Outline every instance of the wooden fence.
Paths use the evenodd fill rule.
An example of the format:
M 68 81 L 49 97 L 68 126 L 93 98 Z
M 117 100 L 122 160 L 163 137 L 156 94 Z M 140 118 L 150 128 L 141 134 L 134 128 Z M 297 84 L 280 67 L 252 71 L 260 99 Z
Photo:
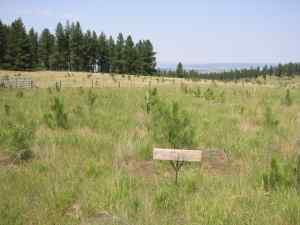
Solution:
M 5 79 L 0 79 L 0 87 L 7 88 L 33 88 L 33 81 L 31 79 L 27 78 L 3 78 Z

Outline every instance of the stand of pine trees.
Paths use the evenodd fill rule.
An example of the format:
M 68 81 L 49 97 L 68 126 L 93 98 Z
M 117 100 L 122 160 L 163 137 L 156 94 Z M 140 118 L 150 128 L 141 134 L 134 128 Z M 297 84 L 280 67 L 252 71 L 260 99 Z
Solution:
M 219 80 L 228 81 L 242 79 L 250 79 L 254 78 L 263 77 L 265 80 L 267 76 L 285 77 L 289 77 L 300 76 L 300 63 L 296 63 L 280 64 L 277 66 L 271 66 L 265 65 L 264 67 L 260 67 L 247 69 L 234 70 L 221 72 L 217 72 L 205 73 L 195 70 L 184 70 L 182 63 L 178 63 L 176 70 L 162 70 L 158 69 L 157 74 L 161 76 L 172 77 L 178 77 L 190 79 L 198 79 Z
M 9 25 L 4 24 L 0 21 L 0 69 L 27 70 L 33 70 L 37 69 L 56 70 L 84 71 L 97 72 L 105 72 L 135 74 L 152 74 L 156 72 L 156 61 L 154 49 L 152 43 L 148 40 L 141 40 L 134 44 L 131 35 L 125 38 L 121 32 L 115 41 L 113 37 L 107 37 L 104 33 L 98 34 L 94 31 L 87 30 L 84 34 L 82 30 L 79 22 L 73 23 L 68 22 L 64 25 L 58 22 L 54 35 L 49 29 L 45 29 L 39 34 L 32 28 L 27 32 L 21 18 L 19 18 Z

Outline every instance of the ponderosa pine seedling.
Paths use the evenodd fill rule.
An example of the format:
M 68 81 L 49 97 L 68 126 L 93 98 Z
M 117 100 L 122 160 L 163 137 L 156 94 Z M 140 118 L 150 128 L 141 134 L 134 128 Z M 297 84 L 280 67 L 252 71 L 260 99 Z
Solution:
M 33 145 L 34 135 L 34 131 L 33 127 L 22 125 L 18 125 L 13 128 L 12 137 L 10 143 L 10 151 L 11 157 L 15 160 L 27 160 L 33 157 L 33 153 L 31 149 L 32 143 Z
M 292 104 L 292 98 L 290 92 L 289 88 L 288 90 L 287 88 L 286 93 L 284 99 L 282 100 L 282 104 L 286 105 L 287 106 L 291 106 Z
M 264 118 L 265 116 L 265 126 L 270 128 L 274 128 L 274 127 L 278 126 L 279 122 L 275 117 L 274 113 L 272 111 L 271 107 L 267 105 L 265 109 Z
M 53 105 L 51 107 L 51 113 L 48 113 L 44 115 L 44 118 L 47 124 L 50 128 L 58 127 L 59 128 L 67 129 L 69 128 L 68 115 L 65 111 L 64 107 L 64 103 L 63 98 L 56 97 L 55 96 Z
M 145 99 L 145 104 L 146 112 L 149 114 L 151 110 L 151 109 L 154 105 L 158 103 L 159 99 L 158 100 L 158 95 L 157 88 L 152 88 L 154 89 L 149 89 L 146 94 Z
M 4 106 L 4 110 L 6 115 L 9 116 L 11 112 L 11 108 L 10 105 L 6 104 Z
M 170 105 L 166 103 L 160 102 L 156 105 L 152 115 L 154 138 L 157 143 L 167 145 L 173 149 L 194 147 L 195 143 L 195 129 L 190 118 L 190 117 L 186 111 L 180 109 L 178 103 L 174 102 Z M 173 162 L 172 160 L 171 164 L 175 172 L 175 183 L 177 186 L 178 178 L 179 169 L 180 170 L 184 163 L 183 161 L 179 161 Z

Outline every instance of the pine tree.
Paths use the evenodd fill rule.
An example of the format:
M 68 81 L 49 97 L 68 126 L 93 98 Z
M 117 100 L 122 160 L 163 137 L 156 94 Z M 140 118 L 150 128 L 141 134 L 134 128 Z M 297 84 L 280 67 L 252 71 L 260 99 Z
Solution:
M 98 72 L 96 65 L 97 67 L 98 53 L 98 39 L 97 35 L 95 31 L 92 32 L 91 45 L 91 63 L 93 72 Z
M 7 50 L 7 43 L 8 33 L 8 29 L 6 25 L 2 24 L 1 19 L 0 22 L 0 68 L 5 68 L 5 57 Z
M 102 32 L 99 37 L 98 40 L 98 63 L 100 68 L 100 72 L 109 72 L 109 54 L 108 43 L 106 39 L 106 35 Z
M 64 32 L 66 41 L 65 42 L 65 47 L 64 47 L 66 52 L 66 56 L 65 57 L 67 69 L 70 71 L 71 69 L 71 55 L 70 57 L 71 52 L 70 48 L 71 38 L 71 27 L 69 21 L 66 21 Z
M 50 62 L 51 64 L 50 58 L 54 51 L 55 38 L 50 32 L 47 28 L 42 31 L 39 41 L 39 59 L 42 66 L 46 69 L 50 69 Z
M 11 24 L 11 25 L 8 37 L 7 50 L 5 58 L 5 61 L 7 61 L 9 67 L 13 69 L 28 69 L 30 66 L 30 42 L 28 36 L 27 36 L 25 27 L 21 19 L 20 18 L 16 20 Z
M 89 30 L 84 34 L 83 41 L 83 48 L 82 52 L 83 58 L 83 66 L 85 71 L 90 71 L 92 68 L 92 34 L 90 30 Z
M 117 73 L 123 73 L 125 72 L 125 68 L 124 51 L 124 38 L 122 33 L 119 33 L 118 37 L 117 38 L 115 49 L 115 68 Z
M 82 55 L 83 41 L 83 36 L 80 24 L 78 21 L 75 25 L 74 22 L 71 26 L 70 39 L 70 59 L 71 69 L 74 71 L 79 71 L 83 69 L 83 59 Z
M 53 55 L 53 61 L 55 61 L 55 65 L 56 69 L 61 70 L 66 70 L 68 67 L 68 40 L 65 34 L 65 31 L 63 25 L 60 23 L 58 23 L 56 29 L 55 34 L 56 38 L 55 47 Z
M 132 74 L 136 73 L 136 66 L 135 64 L 137 55 L 136 52 L 135 45 L 133 41 L 131 36 L 129 35 L 126 40 L 124 50 L 125 69 L 125 73 Z
M 184 73 L 183 66 L 181 62 L 180 61 L 177 65 L 176 69 L 176 73 L 178 77 L 183 77 Z
M 108 44 L 109 60 L 109 72 L 114 72 L 116 67 L 115 56 L 115 42 L 112 36 L 110 36 L 108 40 Z
M 146 64 L 144 60 L 146 55 L 146 54 L 143 42 L 140 40 L 136 45 L 135 47 L 136 51 L 136 55 L 137 55 L 135 63 L 136 72 L 139 74 L 145 74 L 145 70 L 146 70 L 145 66 Z
M 143 59 L 145 65 L 144 69 L 146 74 L 150 74 L 150 75 L 156 72 L 155 67 L 156 69 L 156 56 L 155 58 L 156 52 L 155 54 L 153 46 L 150 40 L 147 40 L 143 42 L 144 47 L 145 55 Z
M 30 67 L 33 68 L 37 67 L 39 62 L 38 59 L 39 59 L 38 52 L 38 35 L 34 30 L 32 27 L 29 32 L 29 36 L 30 46 Z

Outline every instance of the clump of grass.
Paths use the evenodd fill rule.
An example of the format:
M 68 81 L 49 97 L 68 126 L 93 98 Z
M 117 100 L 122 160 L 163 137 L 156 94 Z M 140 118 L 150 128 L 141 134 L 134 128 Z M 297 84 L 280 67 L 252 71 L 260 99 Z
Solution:
M 179 202 L 177 197 L 176 194 L 176 190 L 177 190 L 175 186 L 164 184 L 166 185 L 161 186 L 155 194 L 154 199 L 154 206 L 156 209 L 163 210 L 168 210 L 172 208 L 176 208 Z
M 44 118 L 48 127 L 53 128 L 57 127 L 58 128 L 68 129 L 70 126 L 69 127 L 68 115 L 65 111 L 64 103 L 63 98 L 55 97 L 54 100 L 53 104 L 51 107 L 52 112 L 44 114 Z

